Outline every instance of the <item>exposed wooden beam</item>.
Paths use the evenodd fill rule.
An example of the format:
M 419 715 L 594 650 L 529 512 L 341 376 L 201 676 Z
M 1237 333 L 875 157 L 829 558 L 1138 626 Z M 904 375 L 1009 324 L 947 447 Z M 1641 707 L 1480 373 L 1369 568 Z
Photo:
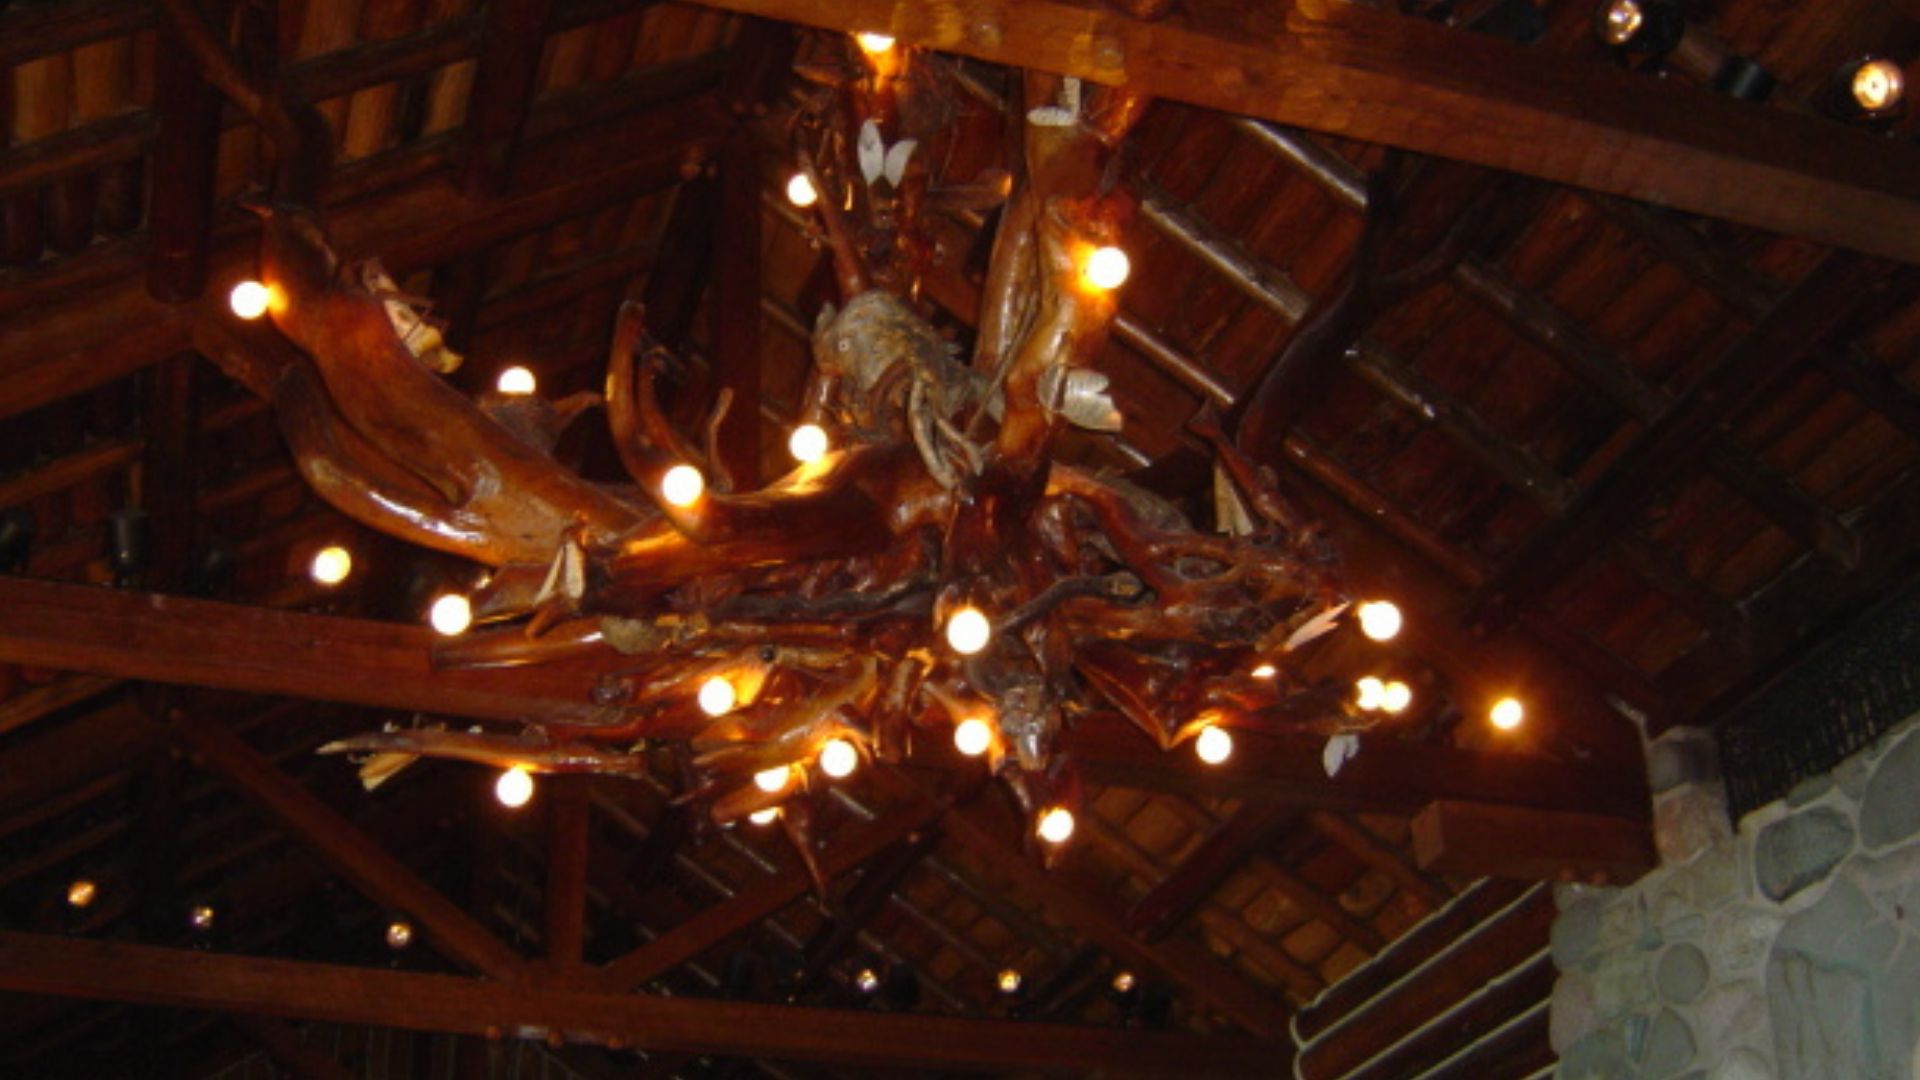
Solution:
M 158 133 L 153 153 L 148 233 L 150 248 L 146 286 L 154 298 L 169 303 L 182 303 L 196 298 L 206 282 L 222 101 L 218 93 L 203 79 L 196 61 L 169 21 L 162 24 L 155 64 L 155 90 Z
M 19 693 L 0 702 L 0 736 L 26 726 L 46 716 L 92 699 L 120 685 L 120 679 L 89 675 L 71 675 Z
M 1648 830 L 1617 819 L 1585 814 L 1516 810 L 1444 800 L 1432 803 L 1413 817 L 1411 827 L 1414 856 L 1421 869 L 1436 874 L 1620 883 L 1634 881 L 1658 863 Z
M 722 146 L 719 163 L 719 210 L 713 235 L 715 255 L 710 335 L 717 393 L 730 397 L 730 408 L 721 423 L 715 449 L 719 462 L 739 490 L 755 489 L 760 471 L 762 324 L 759 301 L 762 290 L 760 190 L 762 186 L 753 132 L 738 126 Z
M 547 848 L 548 872 L 545 899 L 546 961 L 554 970 L 567 972 L 582 962 L 586 930 L 587 896 L 592 818 L 587 776 L 552 777 L 548 783 L 549 841 Z
M 1364 863 L 1387 876 L 1406 892 L 1428 908 L 1438 908 L 1452 896 L 1445 886 L 1410 863 L 1400 851 L 1361 823 L 1343 814 L 1317 811 L 1308 816 L 1313 826 L 1341 846 L 1346 848 Z
M 710 5 L 839 31 L 884 30 L 905 43 L 1142 90 L 1150 95 L 1527 174 L 1909 260 L 1920 259 L 1920 151 L 1812 117 L 1736 102 L 1695 87 L 1337 0 L 1297 0 L 1284 14 L 1284 28 L 1265 32 L 1136 21 L 1109 10 L 1030 0 L 949 0 L 933 3 L 893 0 L 710 0 Z
M 768 1005 L 718 1000 L 510 986 L 470 978 L 316 964 L 118 943 L 0 932 L 0 989 L 468 1035 L 538 1037 L 550 1032 L 569 1041 L 619 1045 L 655 1051 L 837 1062 L 888 1067 L 1016 1072 L 1268 1076 L 1290 1053 L 1281 1041 Z
M 484 927 L 425 882 L 336 811 L 291 779 L 227 728 L 203 717 L 187 714 L 174 719 L 170 728 L 196 751 L 202 761 L 238 791 L 319 854 L 376 903 L 411 916 L 435 950 L 498 980 L 518 980 L 526 968 L 521 957 Z
M 1192 852 L 1129 909 L 1125 921 L 1128 929 L 1151 940 L 1163 935 L 1204 901 L 1250 854 L 1267 844 L 1281 828 L 1297 818 L 1297 809 L 1278 801 L 1246 803 L 1230 818 L 1213 829 Z
M 530 108 L 554 0 L 492 0 L 486 5 L 466 129 L 467 144 L 461 165 L 462 186 L 471 195 L 493 196 L 505 191 L 524 123 Z
M 84 718 L 60 727 L 12 749 L 8 757 L 33 762 L 33 768 L 11 768 L 0 772 L 0 816 L 60 797 L 68 791 L 105 774 L 128 767 L 164 745 L 164 733 L 130 700 L 123 700 Z M 0 610 L 8 610 L 10 622 L 13 608 L 0 600 Z

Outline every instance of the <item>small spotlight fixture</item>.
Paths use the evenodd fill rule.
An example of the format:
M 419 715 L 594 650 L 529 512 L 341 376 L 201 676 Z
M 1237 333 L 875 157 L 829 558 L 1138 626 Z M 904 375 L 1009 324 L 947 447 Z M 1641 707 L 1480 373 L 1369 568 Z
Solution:
M 788 180 L 785 190 L 786 197 L 793 206 L 803 209 L 813 206 L 818 200 L 819 194 L 808 176 L 802 172 L 795 172 Z
M 1494 703 L 1489 712 L 1490 723 L 1496 728 L 1505 731 L 1516 730 L 1524 721 L 1524 706 L 1520 701 L 1512 697 L 1505 697 Z
M 77 910 L 83 910 L 92 905 L 98 894 L 98 887 L 92 880 L 81 878 L 72 882 L 67 889 L 66 898 L 68 905 Z
M 1371 640 L 1382 642 L 1390 641 L 1397 636 L 1403 625 L 1402 615 L 1398 607 L 1390 601 L 1370 601 L 1359 605 L 1356 614 L 1362 633 Z
M 754 774 L 753 781 L 756 787 L 769 794 L 777 793 L 785 789 L 791 781 L 792 771 L 791 766 L 783 765 L 762 770 Z
M 1073 813 L 1065 807 L 1055 806 L 1044 810 L 1037 822 L 1036 831 L 1038 836 L 1048 843 L 1056 845 L 1064 843 L 1074 834 L 1076 822 Z
M 1677 47 L 1686 28 L 1685 18 L 1679 7 L 1669 0 L 1610 0 L 1596 11 L 1596 32 L 1604 43 L 1627 52 L 1663 56 Z
M 413 927 L 407 921 L 397 919 L 389 923 L 384 936 L 385 942 L 389 949 L 398 952 L 406 949 L 411 945 L 414 935 Z
M 754 825 L 763 827 L 772 823 L 778 819 L 780 812 L 777 807 L 768 807 L 753 812 L 748 815 L 749 822 Z
M 983 754 L 991 747 L 993 739 L 993 728 L 987 721 L 978 717 L 968 717 L 955 726 L 953 736 L 955 747 L 964 755 L 974 758 Z
M 814 462 L 825 456 L 829 449 L 829 439 L 824 429 L 818 425 L 809 423 L 796 426 L 789 436 L 788 447 L 791 456 L 800 463 L 807 464 Z
M 190 909 L 188 915 L 188 923 L 190 928 L 197 933 L 208 933 L 213 929 L 216 918 L 216 912 L 212 906 L 205 904 L 197 904 Z
M 1125 994 L 1132 992 L 1137 987 L 1137 980 L 1132 972 L 1123 970 L 1115 974 L 1111 982 L 1111 987 L 1116 993 Z
M 466 596 L 454 592 L 437 597 L 429 610 L 429 622 L 433 629 L 441 635 L 450 637 L 459 635 L 470 627 L 472 620 L 471 604 Z
M 997 973 L 996 984 L 999 992 L 1005 995 L 1013 995 L 1019 992 L 1023 983 L 1023 975 L 1015 968 L 1006 968 Z
M 525 396 L 535 394 L 537 387 L 537 379 L 531 370 L 523 366 L 513 366 L 500 371 L 496 381 L 496 391 L 502 395 L 513 396 Z
M 1412 692 L 1409 686 L 1403 682 L 1396 680 L 1385 684 L 1381 695 L 1380 706 L 1381 710 L 1390 714 L 1400 714 L 1412 703 Z
M 841 738 L 829 739 L 822 747 L 817 758 L 820 769 L 828 776 L 837 779 L 847 777 L 854 772 L 859 762 L 859 754 L 855 746 L 848 740 Z
M 704 478 L 697 468 L 686 464 L 678 464 L 666 471 L 661 482 L 661 495 L 671 505 L 682 508 L 692 507 L 704 493 Z
M 737 692 L 731 681 L 722 676 L 713 676 L 703 683 L 697 693 L 697 701 L 701 710 L 709 716 L 718 717 L 732 711 L 737 703 Z
M 950 646 L 961 655 L 974 655 L 984 649 L 991 639 L 992 629 L 990 622 L 984 613 L 971 605 L 957 609 L 949 616 L 945 630 L 945 636 Z
M 343 583 L 351 573 L 353 563 L 351 554 L 346 548 L 339 545 L 329 545 L 316 552 L 309 566 L 309 576 L 315 583 L 330 587 Z
M 495 798 L 504 806 L 510 809 L 517 809 L 526 805 L 533 794 L 534 782 L 530 772 L 524 766 L 514 765 L 501 773 L 495 784 Z
M 231 311 L 239 318 L 250 321 L 255 320 L 267 313 L 272 303 L 272 291 L 269 286 L 253 279 L 237 283 L 230 292 L 228 298 Z
M 895 47 L 896 39 L 892 36 L 875 32 L 861 32 L 855 34 L 855 40 L 861 50 L 870 56 L 878 56 L 888 53 Z
M 855 976 L 855 985 L 861 993 L 870 995 L 875 993 L 881 988 L 881 978 L 872 968 L 862 968 Z
M 1089 253 L 1081 269 L 1081 274 L 1086 284 L 1099 291 L 1111 291 L 1123 285 L 1130 275 L 1130 260 L 1125 251 L 1115 246 L 1100 246 Z
M 1210 765 L 1219 765 L 1230 759 L 1234 746 L 1234 741 L 1231 733 L 1224 728 L 1216 725 L 1209 725 L 1201 730 L 1196 736 L 1194 745 L 1196 756 L 1204 763 Z
M 1890 60 L 1882 58 L 1867 58 L 1850 65 L 1844 76 L 1851 101 L 1861 114 L 1868 116 L 1879 116 L 1892 112 L 1901 104 L 1904 96 L 1905 75 L 1900 66 Z

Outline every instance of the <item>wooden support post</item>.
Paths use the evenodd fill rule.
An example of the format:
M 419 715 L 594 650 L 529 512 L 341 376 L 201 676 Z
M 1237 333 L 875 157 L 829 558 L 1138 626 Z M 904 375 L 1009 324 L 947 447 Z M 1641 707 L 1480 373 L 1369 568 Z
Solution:
M 693 998 L 623 994 L 505 985 L 473 978 L 327 965 L 0 931 L 0 989 L 469 1035 L 554 1036 L 575 1042 L 624 1045 L 642 1050 L 828 1062 L 912 1069 L 972 1068 L 1007 1074 L 1022 1072 L 1271 1076 L 1291 1053 L 1283 1041 L 812 1008 Z
M 404 912 L 417 921 L 430 944 L 448 957 L 497 979 L 514 980 L 522 977 L 523 960 L 484 927 L 420 879 L 338 813 L 279 771 L 272 763 L 224 727 L 200 717 L 182 715 L 171 727 L 215 772 L 329 862 L 378 904 Z
M 586 776 L 562 776 L 549 779 L 549 831 L 546 902 L 546 962 L 558 972 L 569 972 L 583 962 L 591 829 L 590 778 Z
M 554 0 L 488 0 L 481 36 L 466 129 L 467 144 L 460 170 L 465 191 L 473 196 L 497 196 L 505 191 L 510 179 L 521 132 L 531 103 Z
M 187 48 L 178 38 L 170 22 L 162 22 L 155 74 L 155 89 L 159 128 L 152 159 L 147 288 L 154 299 L 178 305 L 196 299 L 206 284 L 221 106 L 220 95 L 205 82 Z

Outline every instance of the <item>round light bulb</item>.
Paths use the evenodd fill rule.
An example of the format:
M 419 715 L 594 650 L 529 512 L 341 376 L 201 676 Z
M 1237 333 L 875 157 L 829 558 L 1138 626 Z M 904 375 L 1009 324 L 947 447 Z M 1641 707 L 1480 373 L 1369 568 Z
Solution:
M 434 630 L 445 636 L 456 636 L 468 629 L 472 621 L 471 603 L 466 596 L 459 594 L 445 594 L 436 599 L 430 608 L 429 621 Z
M 834 778 L 843 778 L 852 774 L 859 763 L 859 754 L 855 746 L 846 739 L 836 738 L 827 741 L 822 747 L 818 756 L 819 767 L 828 776 Z
M 895 38 L 889 35 L 873 32 L 860 32 L 855 35 L 856 42 L 863 52 L 876 56 L 890 51 L 895 45 Z
M 1277 676 L 1277 668 L 1272 663 L 1261 663 L 1252 669 L 1250 673 L 1253 678 L 1263 680 L 1271 680 Z
M 715 676 L 706 680 L 697 692 L 697 699 L 700 709 L 708 715 L 715 717 L 721 716 L 731 711 L 737 703 L 737 692 L 731 681 L 721 676 Z
M 310 562 L 309 572 L 311 580 L 325 586 L 336 586 L 345 581 L 352 571 L 352 556 L 346 548 L 336 545 L 330 545 L 318 551 Z
M 1231 733 L 1223 727 L 1209 725 L 1200 731 L 1195 740 L 1195 753 L 1201 761 L 1209 765 L 1218 765 L 1224 763 L 1231 755 L 1233 751 L 1234 741 Z
M 1391 640 L 1400 632 L 1403 623 L 1402 614 L 1396 605 L 1388 601 L 1371 601 L 1360 605 L 1356 613 L 1363 634 L 1373 640 L 1383 642 Z
M 1412 702 L 1412 692 L 1406 683 L 1396 680 L 1385 684 L 1381 697 L 1380 708 L 1391 715 L 1403 712 Z
M 780 811 L 777 807 L 767 807 L 753 812 L 748 815 L 749 822 L 756 826 L 766 826 L 778 819 Z
M 1073 814 L 1068 808 L 1055 806 L 1044 811 L 1038 821 L 1036 831 L 1040 838 L 1051 844 L 1060 844 L 1066 842 L 1073 835 L 1075 827 L 1075 819 Z
M 385 942 L 390 949 L 397 951 L 406 949 L 412 943 L 414 931 L 410 924 L 403 920 L 395 920 L 388 925 L 385 934 Z
M 701 498 L 704 491 L 704 478 L 698 469 L 690 465 L 682 464 L 671 467 L 664 475 L 661 482 L 661 496 L 671 505 L 683 508 L 690 507 Z
M 855 980 L 856 987 L 864 994 L 873 994 L 880 988 L 881 980 L 877 973 L 872 968 L 863 968 L 857 974 Z
M 1360 709 L 1370 711 L 1380 709 L 1385 698 L 1386 686 L 1382 679 L 1372 676 L 1366 676 L 1356 681 L 1355 685 L 1357 694 L 1356 703 Z
M 1124 994 L 1132 991 L 1137 984 L 1135 976 L 1129 971 L 1121 971 L 1112 978 L 1111 986 L 1115 992 Z
M 523 766 L 515 765 L 503 771 L 496 781 L 495 790 L 496 799 L 504 806 L 514 810 L 527 804 L 533 794 L 534 782 L 531 773 Z
M 1012 995 L 1020 990 L 1023 980 L 1021 973 L 1017 969 L 1007 968 L 999 972 L 996 981 L 997 987 L 1002 994 Z
M 190 910 L 188 920 L 192 929 L 203 933 L 211 930 L 214 924 L 216 915 L 214 908 L 208 905 L 203 904 L 195 906 Z
M 1082 275 L 1087 284 L 1099 290 L 1114 290 L 1124 284 L 1130 273 L 1130 259 L 1122 249 L 1111 246 L 1103 246 L 1095 249 L 1089 254 L 1082 269 Z
M 90 906 L 96 898 L 98 890 L 96 884 L 92 881 L 84 878 L 72 881 L 67 891 L 67 901 L 70 906 L 77 909 L 84 909 Z
M 948 643 L 957 652 L 963 655 L 973 655 L 985 648 L 991 638 L 992 628 L 985 614 L 972 606 L 959 608 L 949 616 L 945 632 Z
M 982 755 L 990 749 L 993 741 L 993 728 L 987 721 L 978 717 L 970 717 L 963 720 L 955 727 L 953 735 L 955 747 L 963 754 L 970 757 Z
M 1510 696 L 1499 700 L 1491 707 L 1489 715 L 1490 722 L 1498 729 L 1509 731 L 1519 728 L 1524 719 L 1524 707 L 1520 701 Z
M 783 765 L 762 770 L 754 774 L 753 782 L 761 791 L 771 794 L 780 792 L 789 784 L 791 776 L 791 767 Z
M 786 197 L 792 205 L 802 209 L 810 207 L 818 201 L 818 193 L 808 176 L 804 173 L 796 172 L 789 179 L 785 189 Z
M 1627 44 L 1640 30 L 1644 22 L 1644 13 L 1638 0 L 1616 0 L 1606 9 L 1602 31 L 1603 38 L 1609 45 L 1620 46 Z
M 788 448 L 793 458 L 803 464 L 815 462 L 824 456 L 829 448 L 829 439 L 824 429 L 815 424 L 802 424 L 793 429 L 788 440 Z
M 537 379 L 531 370 L 523 366 L 512 366 L 501 371 L 496 380 L 496 389 L 501 395 L 521 396 L 534 394 L 537 388 Z
M 238 318 L 251 321 L 259 318 L 268 311 L 272 300 L 272 290 L 260 281 L 246 280 L 235 285 L 229 295 L 229 307 Z
M 1886 111 L 1899 103 L 1904 92 L 1904 74 L 1898 65 L 1887 59 L 1873 59 L 1860 64 L 1853 74 L 1850 87 L 1854 99 L 1860 108 L 1870 113 Z

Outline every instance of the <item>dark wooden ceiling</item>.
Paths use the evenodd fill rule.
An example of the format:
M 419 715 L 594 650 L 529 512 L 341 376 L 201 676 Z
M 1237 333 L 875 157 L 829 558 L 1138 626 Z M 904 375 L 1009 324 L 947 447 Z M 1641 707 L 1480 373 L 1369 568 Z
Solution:
M 1741 697 L 1914 573 L 1920 545 L 1920 252 L 1914 112 L 1853 128 L 1813 110 L 1837 66 L 1869 53 L 1914 66 L 1920 11 L 1887 0 L 1701 6 L 1692 52 L 1659 71 L 1625 69 L 1595 41 L 1591 0 L 1512 5 L 1179 4 L 1160 22 L 1062 4 L 637 3 L 632 0 L 297 0 L 228 6 L 234 34 L 330 119 L 340 163 L 323 192 L 336 241 L 349 256 L 377 255 L 446 322 L 470 391 L 512 362 L 536 369 L 548 394 L 596 387 L 616 305 L 644 298 L 686 360 L 679 392 L 689 415 L 750 368 L 768 464 L 777 459 L 831 275 L 782 198 L 788 57 L 834 39 L 737 11 L 838 30 L 883 26 L 948 51 L 965 84 L 942 155 L 951 176 L 999 163 L 1008 63 L 1100 78 L 1122 68 L 1160 95 L 1123 152 L 1120 182 L 1140 200 L 1118 330 L 1101 358 L 1127 422 L 1121 441 L 1070 450 L 1181 498 L 1201 498 L 1208 475 L 1187 425 L 1203 408 L 1244 413 L 1267 380 L 1268 462 L 1326 523 L 1359 589 L 1399 600 L 1410 629 L 1391 657 L 1418 705 L 1334 779 L 1320 768 L 1321 734 L 1249 736 L 1230 767 L 1212 771 L 1091 724 L 1071 738 L 1100 786 L 1066 867 L 1045 872 L 1019 851 L 1014 823 L 949 769 L 864 776 L 836 806 L 822 857 L 841 883 L 829 904 L 812 900 L 795 859 L 769 836 L 704 828 L 672 803 L 673 782 L 557 785 L 521 817 L 494 808 L 477 771 L 428 765 L 370 796 L 315 745 L 415 711 L 510 716 L 571 691 L 561 683 L 427 681 L 413 621 L 448 565 L 358 531 L 305 491 L 263 405 L 215 364 L 253 346 L 218 301 L 251 262 L 252 221 L 235 203 L 269 175 L 259 131 L 201 86 L 146 2 L 0 3 L 0 424 L 0 508 L 32 534 L 0 605 L 0 925 L 8 958 L 74 974 L 4 984 L 147 1006 L 16 995 L 1 1027 L 0 1072 L 107 1075 L 131 1062 L 200 1077 L 264 1052 L 294 1075 L 446 1075 L 502 1052 L 479 1039 L 414 1037 L 376 1066 L 370 1015 L 274 1002 L 303 1024 L 223 1018 L 242 988 L 289 975 L 217 963 L 225 954 L 395 967 L 396 1025 L 461 1032 L 501 1004 L 482 979 L 439 990 L 397 976 L 452 971 L 513 980 L 530 956 L 558 957 L 567 994 L 546 984 L 540 1017 L 610 1016 L 608 998 L 734 1003 L 605 1022 L 686 1028 L 645 1057 L 651 1075 L 847 1072 L 939 1051 L 1008 1071 L 1195 1050 L 1127 1039 L 1157 1025 L 1204 1039 L 1223 1067 L 1256 1066 L 1236 1032 L 1283 1041 L 1293 1011 L 1383 951 L 1362 981 L 1411 968 L 1423 916 L 1487 906 L 1514 914 L 1491 935 L 1520 964 L 1545 937 L 1531 901 L 1482 901 L 1481 873 L 1621 873 L 1617 852 L 1566 840 L 1568 813 L 1644 835 L 1639 732 L 1738 721 Z M 1436 799 L 1499 806 L 1508 825 L 1551 822 L 1505 865 L 1415 865 L 1409 818 Z M 971 334 L 991 215 L 942 218 L 926 305 L 958 338 Z M 1547 1059 L 1535 977 L 1463 1035 L 1476 1076 L 1532 1075 Z M 1059 1021 L 1060 1050 L 1022 1054 L 1037 1027 L 886 1029 L 855 984 L 862 967 L 914 969 L 920 1015 Z M 221 928 L 191 1000 L 138 981 L 146 946 L 185 945 L 183 910 L 214 902 Z M 1340 323 L 1339 301 L 1369 227 L 1395 265 L 1440 252 L 1437 270 Z M 1716 97 L 1698 54 L 1750 57 L 1781 82 L 1766 104 Z M 351 542 L 364 572 L 337 593 L 305 580 L 306 558 L 328 540 Z M 547 1067 L 593 1076 L 639 1057 L 535 1044 Z M 112 541 L 134 507 L 146 514 L 147 557 L 116 568 Z M 429 929 L 427 943 L 392 960 L 378 936 L 397 911 Z M 1509 692 L 1531 708 L 1521 734 L 1493 732 L 1483 710 Z M 67 932 L 127 949 L 93 956 L 13 932 Z M 102 886 L 97 906 L 74 914 L 62 897 L 79 876 Z M 315 669 L 313 642 L 361 658 L 344 674 Z M 591 433 L 562 448 L 591 471 L 608 453 Z M 838 1010 L 827 1020 L 751 1010 L 782 1000 Z M 1424 1047 L 1398 1076 L 1454 1058 L 1459 1045 Z M 1473 1042 L 1519 1016 L 1523 1040 Z M 156 611 L 138 592 L 202 596 Z M 1525 46 L 1469 29 L 1532 28 Z M 845 1027 L 837 1049 L 807 1034 L 823 1022 Z M 1014 998 L 994 986 L 1008 967 L 1027 979 Z M 1361 659 L 1332 649 L 1328 670 L 1356 672 Z

